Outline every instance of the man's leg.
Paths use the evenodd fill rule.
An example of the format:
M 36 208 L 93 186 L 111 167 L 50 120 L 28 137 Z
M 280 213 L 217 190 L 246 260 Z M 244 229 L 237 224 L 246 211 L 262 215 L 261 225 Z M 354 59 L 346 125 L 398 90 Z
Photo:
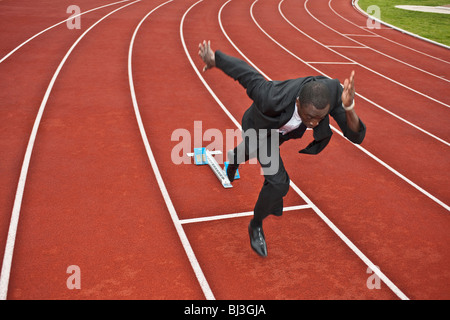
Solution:
M 283 197 L 288 193 L 290 180 L 288 175 L 284 167 L 281 157 L 279 157 L 279 164 L 278 171 L 274 174 L 265 175 L 265 180 L 254 209 L 254 217 L 252 220 L 252 226 L 262 226 L 262 222 L 268 215 L 273 214 L 279 216 L 282 214 L 283 204 Z M 263 171 L 266 169 L 263 166 Z
M 245 162 L 252 158 L 257 158 L 257 142 L 251 140 L 248 134 L 244 134 L 243 140 L 238 146 L 233 149 L 228 151 L 227 158 L 229 162 L 227 170 L 227 175 L 231 183 L 234 181 L 235 174 L 240 164 Z M 254 139 L 256 141 L 256 135 Z
M 278 169 L 275 174 L 272 174 L 273 168 L 268 171 L 269 166 L 261 164 L 264 172 L 270 172 L 270 174 L 265 174 L 265 180 L 254 209 L 254 216 L 249 225 L 249 233 L 251 246 L 255 252 L 264 257 L 267 256 L 267 247 L 262 226 L 263 225 L 263 221 L 268 215 L 273 214 L 279 216 L 282 214 L 283 206 L 283 197 L 288 193 L 290 180 L 288 175 L 284 167 L 281 157 L 278 154 Z
M 242 143 L 237 146 L 237 147 L 233 149 L 228 151 L 227 156 L 227 158 L 229 162 L 227 169 L 227 176 L 231 183 L 232 182 L 234 181 L 235 174 L 240 164 L 247 161 L 248 159 L 248 155 L 245 151 L 245 145 L 242 141 Z M 242 154 L 240 153 L 244 153 L 245 156 L 244 159 L 238 159 L 238 154 Z

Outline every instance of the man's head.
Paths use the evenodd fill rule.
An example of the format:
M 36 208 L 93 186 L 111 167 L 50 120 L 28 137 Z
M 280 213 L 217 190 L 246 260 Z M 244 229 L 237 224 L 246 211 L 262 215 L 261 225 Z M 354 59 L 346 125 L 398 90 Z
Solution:
M 324 83 L 316 81 L 312 81 L 305 84 L 301 89 L 296 101 L 298 108 L 298 113 L 303 123 L 309 128 L 313 128 L 317 126 L 321 120 L 325 118 L 329 112 L 330 106 L 330 93 L 327 87 Z

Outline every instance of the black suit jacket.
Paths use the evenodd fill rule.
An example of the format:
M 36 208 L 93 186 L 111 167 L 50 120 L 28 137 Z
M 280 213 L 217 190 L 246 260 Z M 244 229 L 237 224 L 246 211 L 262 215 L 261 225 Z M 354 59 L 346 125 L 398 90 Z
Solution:
M 299 93 L 302 86 L 306 83 L 312 81 L 321 81 L 329 88 L 331 95 L 330 109 L 329 113 L 337 122 L 345 137 L 354 143 L 360 144 L 364 140 L 366 128 L 360 119 L 361 128 L 359 132 L 354 132 L 348 128 L 346 118 L 345 111 L 342 106 L 342 99 L 341 101 L 342 90 L 343 90 L 338 79 L 331 79 L 321 76 L 312 76 L 282 81 L 267 81 L 259 72 L 242 60 L 227 55 L 219 51 L 215 51 L 215 60 L 216 66 L 229 76 L 238 81 L 246 90 L 248 95 L 253 101 L 252 105 L 246 110 L 242 120 L 242 127 L 244 131 L 252 128 L 257 130 L 262 129 L 279 129 L 290 120 L 293 115 L 295 108 L 295 101 Z M 317 154 L 323 150 L 331 139 L 332 133 L 329 124 L 329 116 L 327 115 L 313 130 L 314 141 L 309 144 L 305 149 L 299 151 L 300 153 L 313 154 Z

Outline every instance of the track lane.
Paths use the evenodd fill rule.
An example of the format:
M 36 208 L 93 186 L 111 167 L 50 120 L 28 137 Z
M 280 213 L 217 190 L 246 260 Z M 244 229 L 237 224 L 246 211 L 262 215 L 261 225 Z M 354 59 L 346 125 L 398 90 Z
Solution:
M 68 30 L 64 25 L 47 32 L 25 46 L 0 64 L 0 72 L 9 76 L 0 78 L 0 98 L 3 103 L 0 113 L 0 118 L 4 120 L 0 124 L 2 159 L 0 163 L 0 170 L 2 178 L 0 182 L 0 208 L 5 213 L 0 220 L 0 256 L 3 257 L 10 220 L 24 156 L 33 126 L 42 100 L 54 73 L 61 61 L 62 56 L 67 52 L 76 39 L 82 34 L 83 30 Z M 83 22 L 86 29 L 102 17 L 115 8 L 104 8 L 84 16 Z
M 134 32 L 130 43 L 130 47 L 128 57 L 128 75 L 132 100 L 137 122 L 142 139 L 150 162 L 160 190 L 163 196 L 172 221 L 177 231 L 179 238 L 200 286 L 206 299 L 211 300 L 215 299 L 214 295 L 211 290 L 202 270 L 198 262 L 183 228 L 180 220 L 171 200 L 164 182 L 162 178 L 152 150 L 147 137 L 136 96 L 136 91 L 135 91 L 132 61 L 134 45 L 137 34 L 140 28 L 149 15 L 158 9 L 172 2 L 172 0 L 168 0 L 155 8 L 146 15 L 139 23 Z
M 197 167 L 192 164 L 190 159 L 184 155 L 183 160 L 187 161 L 176 166 L 171 160 L 171 151 L 184 141 L 189 147 L 183 152 L 192 152 L 193 147 L 206 146 L 215 141 L 206 140 L 207 130 L 215 129 L 223 135 L 223 139 L 216 139 L 226 148 L 226 130 L 236 130 L 234 124 L 216 107 L 216 103 L 198 80 L 186 57 L 178 35 L 174 35 L 163 30 L 152 32 L 146 32 L 147 28 L 153 28 L 164 21 L 162 17 L 153 19 L 142 26 L 141 39 L 136 45 L 134 61 L 136 67 L 134 72 L 136 77 L 135 84 L 137 96 L 140 102 L 142 118 L 159 167 L 164 180 L 169 187 L 169 193 L 176 209 L 182 219 L 195 217 L 248 211 L 252 209 L 263 180 L 259 173 L 259 167 L 255 165 L 242 166 L 242 174 L 255 177 L 252 179 L 246 179 L 225 194 L 231 197 L 237 196 L 239 200 L 235 202 L 233 209 L 227 206 L 218 206 L 217 201 L 224 197 L 223 188 L 208 166 Z M 173 3 L 169 16 L 180 18 L 170 20 L 170 30 L 179 29 L 180 20 L 187 8 L 183 12 L 181 4 Z M 144 43 L 154 43 L 163 37 L 167 39 L 161 48 L 156 46 L 145 50 L 139 47 Z M 190 133 L 190 140 L 178 139 L 174 133 L 179 129 Z M 160 50 L 170 50 L 174 58 L 167 63 Z M 299 196 L 287 199 L 287 205 L 305 204 L 299 202 Z M 248 197 L 242 196 L 242 190 L 252 190 Z M 194 124 L 197 121 L 202 123 L 198 130 L 194 132 Z M 226 159 L 222 156 L 215 156 L 219 163 Z M 239 138 L 228 141 L 233 146 Z M 185 33 L 189 34 L 190 29 L 186 26 Z M 197 47 L 199 40 L 194 40 Z M 156 104 L 155 101 L 160 101 L 161 105 Z M 245 98 L 245 106 L 249 99 Z M 192 194 L 185 191 L 192 190 Z M 170 121 L 167 120 L 170 113 Z
M 384 129 L 373 132 L 366 138 L 363 147 L 398 171 L 433 195 L 439 200 L 448 203 L 449 195 L 444 187 L 448 184 L 446 177 L 439 173 L 448 171 L 448 162 L 445 158 L 449 148 L 444 144 L 425 135 L 417 129 L 399 121 L 374 106 L 363 101 L 357 97 L 358 105 L 362 106 L 358 111 L 369 127 Z M 348 76 L 349 68 L 357 70 L 357 93 L 361 93 L 362 97 L 366 97 L 367 93 L 373 92 L 373 75 L 365 70 L 345 65 L 314 65 L 318 70 L 322 70 L 325 74 L 333 78 L 343 79 Z M 264 30 L 271 32 L 269 21 L 278 21 L 276 15 L 268 19 L 260 19 L 261 14 L 270 15 L 275 9 L 278 1 L 273 1 L 264 6 L 254 6 L 254 14 Z M 434 122 L 429 122 L 429 118 L 421 115 L 422 123 L 428 123 L 428 127 L 443 131 L 445 126 L 435 126 L 441 119 L 436 118 Z M 287 38 L 291 37 L 295 38 L 297 33 L 289 24 L 285 25 L 283 35 Z M 401 95 L 396 96 L 386 95 L 385 99 L 392 97 L 391 101 L 406 101 Z M 430 173 L 425 176 L 417 173 L 428 169 Z M 381 92 L 385 92 L 385 85 L 376 89 Z M 294 52 L 296 56 L 301 57 L 301 49 Z M 279 31 L 276 36 L 280 37 L 280 42 L 285 43 Z M 395 132 L 396 137 L 402 137 L 397 139 L 392 139 L 392 132 Z M 417 150 L 428 150 L 418 155 Z M 423 168 L 436 166 L 436 170 Z M 287 7 L 281 12 L 291 12 Z M 393 130 L 387 130 L 389 126 Z M 276 24 L 281 25 L 282 21 Z
M 289 260 L 284 261 L 268 259 L 270 260 L 263 259 L 268 262 L 261 265 L 261 269 L 255 273 L 247 273 L 240 275 L 235 275 L 235 279 L 241 279 L 241 280 L 235 280 L 241 282 L 246 281 L 252 284 L 252 287 L 248 289 L 253 292 L 249 297 L 260 297 L 257 295 L 261 293 L 256 289 L 259 287 L 265 288 L 269 288 L 264 283 L 268 282 L 273 283 L 283 282 L 285 281 L 277 277 L 282 276 L 281 271 L 280 266 L 286 266 L 286 269 L 288 269 L 290 264 Z M 211 274 L 212 270 L 216 271 L 218 267 L 216 263 L 212 263 L 211 259 L 208 259 L 204 251 L 203 252 L 204 246 L 201 244 L 205 236 L 204 232 L 197 232 L 195 231 L 197 228 L 201 228 L 201 225 L 192 223 L 186 226 L 188 235 L 191 234 L 189 230 L 192 228 L 194 230 L 192 234 L 196 236 L 191 237 L 191 242 L 197 253 L 199 249 L 197 246 L 200 245 L 200 252 L 196 254 L 200 261 L 205 261 L 203 262 L 205 273 L 210 277 L 214 277 L 214 281 L 211 280 L 210 283 L 212 283 L 213 291 L 216 281 L 223 283 L 221 277 L 217 277 Z M 299 291 L 295 292 L 290 291 L 288 292 L 284 291 L 283 285 L 277 286 L 271 291 L 271 295 L 278 294 L 276 298 L 292 298 L 292 297 L 309 299 L 316 297 L 327 297 L 327 293 L 323 292 L 323 290 L 319 290 L 312 296 Z M 335 258 L 341 263 L 352 268 L 359 270 L 364 266 L 358 258 L 344 245 L 343 250 L 347 253 L 344 257 L 340 256 Z M 322 249 L 330 255 L 333 255 L 333 249 L 332 248 L 334 244 L 342 245 L 341 239 L 339 239 L 329 227 L 316 215 L 315 220 L 321 227 L 330 237 L 334 239 L 333 244 L 328 244 Z M 187 27 L 191 24 L 198 25 L 204 25 L 204 21 L 199 17 L 203 16 L 201 12 L 197 13 L 199 7 L 203 8 L 203 3 L 193 9 L 189 14 L 194 16 L 187 19 Z M 227 288 L 221 288 L 221 290 L 217 290 L 216 296 L 224 297 L 225 298 L 230 297 L 230 291 L 232 287 L 238 284 L 234 282 L 227 281 L 229 284 Z M 186 42 L 191 43 L 189 51 L 191 55 L 195 56 L 197 51 L 196 49 L 198 41 L 195 35 L 187 36 Z M 356 295 L 363 297 L 370 293 L 366 290 L 363 290 L 364 285 L 360 286 L 356 288 L 350 285 L 351 289 L 349 291 L 357 292 Z M 299 240 L 294 237 L 290 237 L 290 241 L 282 245 L 291 250 L 294 250 L 293 255 L 297 254 L 294 248 L 298 247 L 294 243 Z M 233 249 L 234 245 L 233 247 L 229 247 L 229 251 L 221 253 L 219 254 L 223 255 L 238 254 L 242 249 L 237 248 Z M 277 224 L 282 223 L 286 234 L 292 233 L 292 225 L 288 225 L 284 224 L 282 218 L 281 221 L 277 221 Z M 256 275 L 269 275 L 273 269 L 280 269 L 276 274 L 275 281 L 271 276 L 267 277 L 263 277 L 255 278 Z M 234 240 L 233 243 L 239 243 L 243 241 L 243 239 L 247 238 L 247 234 L 240 234 L 239 238 Z M 234 10 L 232 14 L 233 18 L 233 23 L 237 22 L 236 16 L 243 11 L 241 10 Z M 379 298 L 379 299 L 387 294 L 392 298 L 392 292 L 386 291 L 380 292 L 378 293 L 382 296 L 374 295 Z M 217 243 L 217 248 L 216 252 L 221 252 L 228 246 L 221 245 L 222 241 L 221 243 Z M 211 27 L 203 28 L 198 27 L 193 29 L 201 30 L 204 34 L 204 30 L 215 30 L 214 26 Z M 364 279 L 360 277 L 362 274 L 361 272 L 357 277 L 360 284 L 366 283 Z M 239 264 L 241 260 L 246 257 L 237 256 L 233 259 Z M 230 45 L 225 42 L 223 47 L 216 42 L 216 49 L 226 47 Z M 295 269 L 302 268 L 302 264 L 299 265 L 295 263 L 291 267 Z M 207 79 L 211 76 L 214 76 L 214 71 L 208 74 L 204 74 Z M 267 222 L 267 226 L 272 224 L 274 220 L 269 218 Z M 211 31 L 211 37 L 218 37 L 212 31 Z M 233 219 L 227 219 L 227 223 L 233 223 Z M 335 274 L 340 271 L 332 270 L 331 273 Z M 224 95 L 220 91 L 216 93 L 220 96 Z M 235 231 L 230 229 L 228 232 L 235 234 Z M 222 81 L 222 86 L 226 86 L 226 82 Z M 242 292 L 248 292 L 244 287 Z M 337 280 L 345 282 L 345 279 L 341 279 Z M 218 10 L 220 4 L 216 4 Z M 287 256 L 283 258 L 289 259 L 290 257 Z M 246 222 L 235 222 L 240 224 Z M 313 241 L 318 241 L 315 237 Z M 242 277 L 249 280 L 243 280 Z M 217 235 L 217 231 L 213 233 Z M 228 264 L 228 261 L 223 262 Z M 203 36 L 201 34 L 196 36 Z M 204 36 L 209 39 L 210 37 Z M 254 285 L 257 288 L 253 288 Z M 203 228 L 199 230 L 204 230 Z M 213 235 L 214 239 L 216 237 Z M 264 296 L 270 298 L 272 297 Z M 299 279 L 294 280 L 298 281 Z M 293 234 L 295 234 L 294 230 Z M 227 235 L 227 239 L 229 238 Z M 210 272 L 207 270 L 211 270 Z M 335 298 L 338 296 L 334 296 Z M 228 90 L 224 91 L 227 92 Z
M 390 42 L 407 48 L 411 48 L 423 54 L 429 55 L 447 64 L 450 63 L 447 51 L 442 49 L 442 47 L 410 35 L 404 33 L 383 24 L 380 24 L 380 28 L 370 30 L 375 34 L 386 39 Z M 346 14 L 348 14 L 351 20 L 363 27 L 367 27 L 367 15 L 362 12 L 361 13 L 355 4 L 352 10 L 346 10 Z
M 361 37 L 356 40 L 378 50 L 380 50 L 389 55 L 403 60 L 406 62 L 425 69 L 430 72 L 443 76 L 442 71 L 443 67 L 448 66 L 450 62 L 446 53 L 448 50 L 438 46 L 429 44 L 429 50 L 437 51 L 442 56 L 447 56 L 447 61 L 435 56 L 431 53 L 420 51 L 413 47 L 409 47 L 377 33 L 375 32 L 379 29 L 367 29 L 367 20 L 363 22 L 361 19 L 362 15 L 352 6 L 350 2 L 340 1 L 329 1 L 329 6 L 333 12 L 343 20 L 350 24 L 359 28 L 359 30 L 363 30 L 368 32 L 373 35 L 377 35 L 377 37 Z M 335 25 L 338 28 L 344 24 L 342 22 Z M 420 41 L 420 45 L 424 45 L 425 41 Z M 406 38 L 412 38 L 411 36 L 403 35 Z
M 445 93 L 450 87 L 450 68 L 440 70 L 438 74 L 430 73 L 419 66 L 408 65 L 400 59 L 392 58 L 382 52 L 375 49 L 363 50 L 358 50 L 342 48 L 333 48 L 337 51 L 362 64 L 361 65 L 373 70 L 394 83 L 414 92 L 418 95 L 422 95 L 426 98 L 449 107 L 450 99 Z M 347 34 L 353 34 L 362 32 L 359 28 L 349 26 L 345 31 L 337 30 L 333 27 L 338 24 L 345 25 L 341 19 L 332 12 L 328 5 L 328 0 L 318 1 L 311 1 L 305 0 L 304 7 L 308 14 L 314 19 L 316 24 L 322 24 L 328 28 L 328 32 L 334 34 L 338 38 L 348 38 Z M 365 45 L 354 38 L 353 37 L 354 45 Z M 444 78 L 438 77 L 444 72 Z M 385 68 L 387 63 L 390 68 Z M 320 35 L 316 38 L 320 41 Z
M 68 7 L 74 4 L 70 1 L 66 0 L 59 1 L 55 3 L 51 1 L 41 1 L 37 2 L 28 0 L 5 0 L 0 3 L 0 39 L 2 39 L 2 44 L 0 48 L 0 63 L 2 62 L 28 42 L 56 26 L 63 24 L 66 26 L 65 21 L 74 14 L 67 12 Z M 84 24 L 89 21 L 83 21 L 86 16 L 85 14 L 107 7 L 116 8 L 112 6 L 123 4 L 131 0 L 113 1 L 104 1 L 96 0 L 92 1 L 86 0 L 81 0 L 76 2 L 81 11 L 80 22 Z M 71 33 L 75 33 L 77 29 L 68 30 L 67 36 Z
M 391 100 L 381 100 L 384 102 L 384 106 L 376 103 L 380 96 L 378 91 L 373 90 L 364 92 L 364 95 L 357 94 L 359 98 L 362 98 L 370 102 L 373 102 L 374 106 L 383 110 L 402 121 L 411 125 L 434 138 L 448 145 L 450 144 L 444 140 L 449 133 L 440 126 L 436 126 L 432 127 L 423 123 L 422 119 L 423 119 L 422 109 L 416 108 L 411 111 L 411 103 L 421 106 L 425 105 L 429 106 L 429 101 L 423 96 L 421 100 L 414 97 L 416 99 L 409 101 L 404 101 L 398 98 L 400 95 L 394 96 L 394 100 L 397 97 L 393 106 Z M 292 23 L 289 19 L 295 21 L 296 16 L 291 16 L 294 18 L 286 18 L 282 11 L 285 9 L 280 10 L 284 20 L 292 26 L 301 35 L 292 36 L 293 39 L 302 39 L 301 42 L 304 45 L 298 50 L 293 51 L 298 52 L 297 57 L 303 53 L 303 48 L 310 46 L 312 42 L 318 42 L 316 40 Z M 435 117 L 439 114 L 444 118 L 447 112 L 445 108 L 440 108 L 441 112 L 440 113 L 435 109 L 428 115 L 435 120 L 439 121 L 440 117 Z M 309 63 L 318 71 L 316 67 L 323 65 L 327 67 L 333 67 L 332 62 L 314 63 Z M 402 96 L 403 96 L 408 94 L 407 89 L 401 87 L 391 86 L 391 89 L 397 92 L 403 92 Z M 372 86 L 375 78 L 378 82 L 377 87 L 383 87 L 384 92 L 384 83 L 382 77 L 378 78 L 371 76 Z M 445 138 L 443 139 L 429 132 L 431 131 L 437 131 Z M 286 38 L 283 33 L 279 39 L 282 44 L 286 43 Z M 324 45 L 325 48 L 339 55 L 335 50 Z M 289 8 L 288 12 L 296 11 L 293 8 Z M 287 49 L 284 50 L 293 55 L 296 55 Z M 294 46 L 288 46 L 288 48 L 297 48 Z M 307 64 L 309 60 L 302 60 Z M 312 61 L 317 61 L 316 56 Z M 273 5 L 275 11 L 276 2 Z M 419 127 L 413 124 L 418 123 Z M 302 24 L 300 28 L 305 28 Z M 408 118 L 414 122 L 408 121 Z M 437 122 L 428 122 L 432 124 Z M 427 130 L 423 129 L 424 125 Z M 301 23 L 305 23 L 303 19 Z M 363 49 L 355 49 L 359 51 Z M 272 28 L 266 28 L 269 30 Z M 275 31 L 280 29 L 279 27 Z M 391 111 L 387 109 L 393 109 Z
M 127 74 L 127 54 L 132 32 L 144 14 L 160 2 L 138 2 L 95 27 L 75 50 L 62 70 L 50 99 L 37 137 L 25 193 L 10 285 L 9 298 L 14 299 L 170 299 L 203 298 L 202 293 L 179 241 L 152 173 L 138 130 L 131 100 Z M 69 290 L 66 286 L 66 267 L 77 264 L 81 270 L 82 290 Z M 32 280 L 24 275 L 33 275 Z
M 366 90 L 363 95 L 357 92 L 357 97 L 369 102 L 375 107 L 380 109 L 386 112 L 407 124 L 412 126 L 433 138 L 447 145 L 450 145 L 445 139 L 448 133 L 442 126 L 435 126 L 431 127 L 429 123 L 436 123 L 441 119 L 433 113 L 428 114 L 435 122 L 428 122 L 428 125 L 423 122 L 423 115 L 421 111 L 417 109 L 411 110 L 410 105 L 399 99 L 395 100 L 395 105 L 391 105 L 392 101 L 388 99 L 383 102 L 387 103 L 383 106 L 375 102 L 380 96 L 377 91 L 371 90 Z M 298 56 L 303 55 L 303 51 L 314 43 L 322 45 L 322 53 L 324 47 L 327 48 L 326 52 L 330 51 L 339 56 L 339 54 L 328 46 L 323 45 L 292 23 L 283 13 L 283 6 L 284 2 L 280 2 L 278 6 L 278 10 L 284 21 L 280 20 L 280 24 L 287 23 L 298 32 L 289 37 L 285 37 L 285 33 L 275 33 L 275 37 L 278 34 L 277 40 L 273 39 L 280 47 L 301 62 L 310 65 L 314 72 L 322 73 L 319 67 L 322 65 L 326 67 L 332 67 L 333 61 L 326 61 L 322 63 L 314 62 L 309 62 L 307 58 L 302 59 Z M 297 40 L 297 45 L 286 45 L 289 38 Z M 414 100 L 410 103 L 425 105 L 429 102 L 422 99 L 423 103 L 419 101 Z M 298 48 L 298 42 L 302 44 L 301 48 L 293 52 L 286 48 Z M 406 91 L 405 88 L 391 88 L 397 92 Z M 271 28 L 266 28 L 272 33 L 283 29 L 277 28 L 272 31 Z M 437 132 L 445 138 L 443 139 L 429 131 Z M 420 125 L 418 126 L 404 118 L 409 118 Z M 316 61 L 318 57 L 314 57 L 312 61 Z M 384 91 L 383 83 L 380 87 Z M 443 108 L 441 112 L 446 112 Z M 342 64 L 340 61 L 336 64 Z M 393 112 L 387 109 L 391 109 L 395 112 Z M 397 94 L 394 98 L 399 97 Z M 274 11 L 276 3 L 274 3 Z M 371 87 L 372 83 L 367 87 Z M 427 130 L 423 129 L 424 126 Z
M 324 202 L 324 194 L 317 198 L 320 191 L 326 189 L 325 184 L 316 184 L 317 177 L 323 176 L 323 172 L 330 172 L 336 168 L 336 163 L 342 162 L 343 158 L 337 152 L 333 157 L 334 161 L 324 161 L 324 156 L 313 159 L 304 157 L 305 167 L 318 169 L 301 175 L 303 179 L 309 183 L 305 186 L 301 186 L 323 209 L 345 234 L 354 239 L 357 245 L 362 245 L 364 253 L 369 251 L 375 262 L 383 263 L 382 268 L 400 288 L 404 288 L 407 295 L 411 294 L 412 298 L 446 294 L 440 290 L 441 286 L 425 268 L 415 266 L 416 257 L 409 255 L 403 260 L 399 259 L 399 253 L 408 248 L 421 248 L 418 253 L 425 260 L 427 250 L 434 252 L 441 268 L 431 262 L 429 266 L 442 275 L 443 279 L 448 280 L 448 270 L 442 270 L 442 266 L 447 264 L 445 240 L 449 238 L 441 228 L 434 234 L 429 232 L 437 225 L 449 225 L 446 212 L 411 190 L 402 182 L 392 177 L 388 178 L 390 174 L 371 162 L 364 159 L 351 144 L 341 144 L 341 139 L 335 137 L 330 144 L 346 151 L 347 156 L 352 158 L 352 168 L 336 173 L 326 176 L 333 181 L 326 186 L 334 186 L 335 190 L 347 190 L 346 194 L 349 198 L 339 204 L 334 202 L 338 199 L 335 193 L 329 194 L 329 200 Z M 224 21 L 229 21 L 233 15 L 233 24 L 224 25 L 233 36 L 233 41 L 240 43 L 239 47 L 255 61 L 259 59 L 259 55 L 240 32 L 244 26 L 243 21 L 236 21 L 235 11 L 241 12 L 250 7 L 250 2 L 238 5 L 233 0 L 224 12 Z M 402 270 L 410 269 L 411 264 L 415 269 L 413 274 L 419 279 L 431 280 L 433 284 L 429 290 L 423 290 L 421 286 L 415 287 L 408 283 L 409 279 L 402 277 Z M 387 240 L 381 225 L 377 227 L 372 218 L 378 222 L 390 216 L 394 219 L 398 219 L 395 227 L 389 224 L 389 241 Z M 245 28 L 249 33 L 254 29 L 250 17 Z M 371 184 L 373 177 L 379 177 L 379 184 L 374 192 L 375 186 Z M 270 55 L 273 47 L 270 43 L 265 48 L 266 55 Z M 414 237 L 419 229 L 421 235 L 426 234 L 427 239 Z M 279 78 L 283 70 L 279 70 L 272 78 Z M 285 156 L 293 160 L 299 156 L 289 154 Z M 285 70 L 292 70 L 296 66 L 286 65 Z M 256 33 L 252 33 L 254 41 L 259 41 Z M 412 213 L 417 221 L 408 220 Z M 284 54 L 279 53 L 279 60 L 283 61 Z M 356 206 L 348 209 L 348 203 L 352 203 Z M 378 203 L 380 199 L 387 198 L 386 202 Z M 351 197 L 351 190 L 358 193 Z M 326 151 L 327 156 L 331 155 L 332 151 Z M 345 218 L 343 223 L 342 212 L 345 212 Z M 361 177 L 372 177 L 367 180 Z M 428 221 L 425 226 L 422 221 Z M 363 119 L 370 119 L 363 115 Z M 365 110 L 362 106 L 359 110 Z M 367 204 L 373 202 L 373 206 Z M 431 217 L 432 222 L 427 220 Z M 367 234 L 371 235 L 368 240 Z M 360 161 L 360 165 L 355 164 Z

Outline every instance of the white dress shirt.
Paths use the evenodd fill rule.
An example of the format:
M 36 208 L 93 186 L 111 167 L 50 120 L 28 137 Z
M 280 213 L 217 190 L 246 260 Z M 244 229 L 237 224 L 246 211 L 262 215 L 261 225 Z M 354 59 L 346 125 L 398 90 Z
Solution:
M 302 122 L 301 119 L 298 114 L 297 104 L 295 102 L 295 109 L 292 117 L 285 125 L 280 128 L 279 127 L 279 132 L 284 135 L 296 129 L 300 126 Z

